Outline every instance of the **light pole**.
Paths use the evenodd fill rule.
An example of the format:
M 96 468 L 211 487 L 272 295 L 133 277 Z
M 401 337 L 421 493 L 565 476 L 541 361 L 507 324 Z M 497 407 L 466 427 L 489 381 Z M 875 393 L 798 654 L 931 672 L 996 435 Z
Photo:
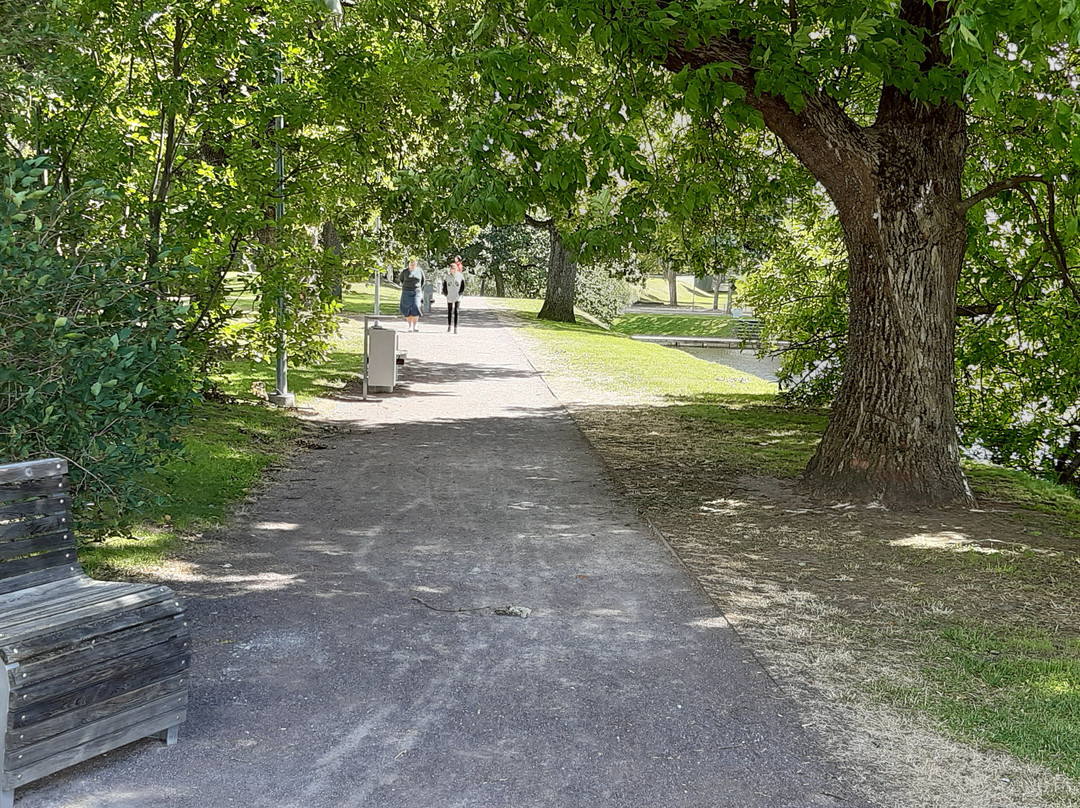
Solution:
M 295 396 L 288 390 L 288 369 L 286 339 L 286 301 L 284 290 L 279 290 L 276 302 L 276 384 L 275 391 L 267 397 L 270 403 L 284 408 L 292 408 L 295 404 Z M 285 177 L 284 156 L 279 136 L 277 139 L 275 167 L 277 180 L 275 210 L 275 223 L 279 228 L 284 218 L 284 193 Z M 335 25 L 339 22 L 343 11 L 340 0 L 323 0 L 331 14 Z M 278 63 L 275 67 L 275 85 L 281 86 L 284 81 L 279 52 Z M 274 126 L 275 132 L 279 134 L 284 128 L 284 114 L 279 114 L 275 117 Z
M 286 336 L 286 303 L 284 291 L 279 291 L 276 302 L 276 390 L 267 397 L 271 404 L 289 409 L 295 405 L 295 396 L 288 391 L 288 374 Z M 277 178 L 275 210 L 275 223 L 279 228 L 284 218 L 284 188 L 285 178 L 283 150 L 280 143 L 280 138 L 277 138 L 275 167 Z M 283 85 L 283 71 L 279 61 L 275 68 L 275 85 Z M 275 117 L 274 128 L 276 133 L 280 133 L 284 126 L 284 116 L 280 114 Z
M 374 306 L 373 310 L 375 315 L 380 315 L 380 293 L 382 270 L 381 261 L 379 261 L 374 280 Z M 381 233 L 381 213 L 376 216 L 375 225 L 375 231 L 377 235 Z

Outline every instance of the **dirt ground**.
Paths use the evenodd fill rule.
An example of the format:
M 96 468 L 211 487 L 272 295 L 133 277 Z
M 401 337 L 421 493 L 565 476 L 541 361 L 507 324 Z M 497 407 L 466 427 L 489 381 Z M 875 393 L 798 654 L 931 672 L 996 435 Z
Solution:
M 878 507 L 815 503 L 800 494 L 794 482 L 733 472 L 718 461 L 720 445 L 731 436 L 655 401 L 613 402 L 562 371 L 557 360 L 527 336 L 518 337 L 529 345 L 534 361 L 606 464 L 614 480 L 665 539 L 783 689 L 798 696 L 811 725 L 875 805 L 911 808 L 1004 808 L 1080 805 L 1080 784 L 1002 752 L 979 750 L 951 739 L 927 716 L 883 696 L 919 676 L 925 662 L 916 650 L 933 640 L 938 622 L 969 619 L 1041 627 L 1056 635 L 1079 635 L 1076 542 L 1049 515 L 1018 511 L 985 501 L 979 509 L 898 513 Z M 883 782 L 863 772 L 886 773 Z

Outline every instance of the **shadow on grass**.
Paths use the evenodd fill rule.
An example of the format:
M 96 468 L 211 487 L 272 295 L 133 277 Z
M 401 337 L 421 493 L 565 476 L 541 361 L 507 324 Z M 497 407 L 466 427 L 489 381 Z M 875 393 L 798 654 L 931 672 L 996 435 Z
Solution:
M 185 445 L 183 453 L 145 480 L 146 500 L 137 523 L 126 536 L 114 536 L 81 545 L 79 556 L 90 573 L 111 577 L 128 577 L 159 564 L 179 547 L 179 533 L 222 522 L 226 514 L 226 508 L 250 493 L 265 469 L 282 458 L 301 435 L 304 426 L 295 418 L 277 409 L 253 404 L 204 402 L 194 410 L 191 421 L 179 431 Z
M 311 396 L 328 396 L 337 392 L 350 381 L 362 374 L 362 351 L 345 349 L 331 351 L 325 361 L 316 366 L 304 365 L 291 365 L 288 370 L 289 391 L 295 394 Z M 251 398 L 254 385 L 260 383 L 270 390 L 274 387 L 275 369 L 273 365 L 242 360 L 235 360 L 222 363 L 219 379 L 221 389 L 230 395 L 242 398 Z
M 809 461 L 827 425 L 828 415 L 825 409 L 784 406 L 776 403 L 775 397 L 768 395 L 707 395 L 671 398 L 673 410 L 681 419 L 705 424 L 725 437 L 722 450 L 724 463 L 742 471 L 787 478 L 798 478 Z

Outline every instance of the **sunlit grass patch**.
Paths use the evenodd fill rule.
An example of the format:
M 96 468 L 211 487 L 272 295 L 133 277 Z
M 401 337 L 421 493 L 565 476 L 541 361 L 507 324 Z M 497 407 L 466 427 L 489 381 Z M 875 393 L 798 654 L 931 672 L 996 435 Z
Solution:
M 709 314 L 693 315 L 675 315 L 640 313 L 635 312 L 625 314 L 615 319 L 611 327 L 612 331 L 628 335 L 653 335 L 698 337 L 734 337 L 738 322 L 730 317 Z
M 934 687 L 926 691 L 924 706 L 941 719 L 950 730 L 983 746 L 1003 748 L 1022 758 L 1038 762 L 1076 778 L 1080 776 L 1080 638 L 1052 636 L 1036 629 L 1011 631 L 978 625 L 958 624 L 938 628 L 935 643 L 926 651 L 930 663 L 924 674 Z
M 714 297 L 713 293 L 698 289 L 688 277 L 683 276 L 678 278 L 676 282 L 677 302 L 679 306 L 692 306 L 698 308 L 712 308 Z M 647 279 L 640 298 L 641 302 L 665 305 L 670 305 L 670 290 L 668 280 L 664 278 L 653 277 Z M 726 302 L 726 291 L 720 294 L 721 306 Z
M 352 283 L 346 285 L 343 292 L 341 312 L 347 314 L 355 314 L 374 313 L 374 285 L 370 283 Z M 383 285 L 380 290 L 380 314 L 397 314 L 400 291 L 391 287 Z
M 289 391 L 294 394 L 299 405 L 307 404 L 315 398 L 334 394 L 362 373 L 363 341 L 363 321 L 355 317 L 344 316 L 339 318 L 340 330 L 332 340 L 331 347 L 324 361 L 311 365 L 304 365 L 291 362 L 288 368 Z M 245 400 L 254 400 L 253 387 L 260 384 L 270 393 L 276 388 L 276 368 L 270 356 L 270 361 L 234 360 L 222 362 L 214 380 L 221 392 Z
M 706 395 L 729 394 L 767 395 L 775 392 L 775 385 L 732 368 L 698 359 L 680 351 L 658 345 L 640 342 L 620 334 L 615 334 L 590 323 L 558 323 L 536 319 L 541 301 L 513 299 L 501 299 L 496 302 L 531 324 L 529 332 L 540 339 L 554 365 L 587 381 L 621 395 L 649 394 L 680 402 Z

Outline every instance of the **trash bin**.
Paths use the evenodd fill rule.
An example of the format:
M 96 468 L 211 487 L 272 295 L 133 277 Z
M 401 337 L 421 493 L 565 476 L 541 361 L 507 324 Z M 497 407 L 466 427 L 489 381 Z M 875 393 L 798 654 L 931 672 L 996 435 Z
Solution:
M 397 381 L 397 361 L 398 332 L 375 323 L 369 330 L 368 341 L 368 389 L 377 392 L 392 392 Z
M 422 302 L 421 311 L 424 316 L 430 315 L 432 307 L 434 292 L 434 284 L 429 282 L 424 284 L 422 290 Z

